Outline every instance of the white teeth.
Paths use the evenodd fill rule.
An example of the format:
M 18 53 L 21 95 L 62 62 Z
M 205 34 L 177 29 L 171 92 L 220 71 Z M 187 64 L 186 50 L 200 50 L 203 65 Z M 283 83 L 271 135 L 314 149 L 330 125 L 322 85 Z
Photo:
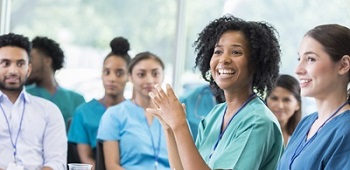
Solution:
M 234 74 L 235 73 L 234 70 L 228 69 L 218 69 L 219 74 Z
M 310 79 L 307 80 L 305 79 L 301 80 L 300 79 L 300 83 L 307 83 L 311 81 Z

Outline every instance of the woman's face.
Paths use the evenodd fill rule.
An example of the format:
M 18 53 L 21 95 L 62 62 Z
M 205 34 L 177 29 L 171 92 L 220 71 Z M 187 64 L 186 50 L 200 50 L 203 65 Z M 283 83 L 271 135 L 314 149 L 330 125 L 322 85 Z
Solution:
M 332 91 L 337 88 L 338 82 L 339 81 L 338 77 L 337 64 L 333 62 L 328 54 L 324 50 L 322 45 L 317 41 L 309 36 L 305 36 L 301 44 L 299 51 L 299 63 L 297 66 L 295 71 L 298 76 L 300 84 L 301 90 L 301 94 L 304 96 L 322 98 L 326 97 Z
M 125 87 L 126 84 L 128 80 L 127 69 L 127 64 L 125 60 L 120 57 L 114 56 L 109 56 L 105 61 L 103 66 L 102 77 L 104 87 L 106 96 L 107 95 L 113 95 L 111 96 L 123 95 Z
M 154 87 L 156 84 L 160 84 L 163 82 L 164 76 L 163 69 L 158 61 L 155 60 L 151 58 L 149 59 L 140 60 L 137 64 L 136 63 L 132 69 L 132 72 L 130 76 L 130 79 L 133 84 L 134 91 L 135 93 L 135 98 L 137 95 L 149 98 L 149 92 L 153 91 L 154 93 Z
M 213 55 L 210 62 L 210 66 L 213 78 L 219 87 L 224 90 L 229 90 L 227 89 L 236 90 L 240 90 L 244 88 L 250 87 L 252 81 L 252 77 L 251 73 L 248 68 L 249 54 L 248 44 L 243 34 L 239 31 L 228 31 L 221 36 L 219 40 L 215 46 Z
M 267 105 L 277 118 L 280 123 L 280 124 L 285 125 L 295 112 L 300 109 L 300 105 L 299 105 L 298 101 L 293 94 L 293 93 L 282 87 L 278 86 L 271 91 L 271 92 L 267 98 Z

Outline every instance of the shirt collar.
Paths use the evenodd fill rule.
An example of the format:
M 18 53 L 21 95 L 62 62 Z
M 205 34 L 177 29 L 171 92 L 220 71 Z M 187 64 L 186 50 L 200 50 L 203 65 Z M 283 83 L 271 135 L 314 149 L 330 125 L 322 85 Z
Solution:
M 30 102 L 30 99 L 28 95 L 29 95 L 25 90 L 25 89 L 24 87 L 19 95 L 20 96 L 16 99 L 21 98 L 25 98 L 23 99 L 27 102 Z M 7 94 L 4 94 L 0 89 L 0 98 L 2 98 L 6 96 L 8 98 L 6 95 Z

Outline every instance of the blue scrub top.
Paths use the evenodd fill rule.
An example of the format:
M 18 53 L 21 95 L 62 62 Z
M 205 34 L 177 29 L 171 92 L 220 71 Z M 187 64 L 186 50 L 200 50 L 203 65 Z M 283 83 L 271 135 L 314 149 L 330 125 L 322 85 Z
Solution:
M 127 170 L 136 170 L 155 169 L 155 161 L 156 157 L 153 150 L 159 151 L 158 160 L 158 170 L 168 170 L 170 169 L 164 133 L 161 125 L 158 119 L 154 118 L 151 126 L 148 125 L 145 115 L 144 109 L 138 106 L 130 100 L 127 100 L 119 104 L 108 108 L 102 117 L 99 128 L 97 138 L 103 141 L 119 141 L 120 157 L 120 165 Z
M 298 125 L 292 136 L 282 157 L 279 163 L 278 170 L 285 170 L 289 169 L 290 165 L 292 170 L 339 170 L 350 170 L 350 164 L 350 112 L 349 110 L 335 117 L 325 124 L 322 129 L 320 129 L 318 133 L 309 139 L 310 142 L 308 144 L 300 153 L 294 160 L 294 161 L 291 165 L 291 160 L 294 153 L 298 153 L 297 149 L 298 145 L 303 146 L 307 143 L 306 140 L 306 134 L 309 130 L 315 120 L 317 119 L 318 115 L 317 113 L 312 114 L 304 118 Z
M 103 114 L 106 110 L 106 107 L 97 100 L 96 99 L 92 99 L 92 100 L 79 106 L 76 110 L 69 129 L 68 134 L 68 141 L 71 142 L 79 144 L 86 144 L 91 146 L 91 148 L 95 148 L 96 147 L 97 139 L 96 140 L 98 128 L 100 121 L 101 118 Z

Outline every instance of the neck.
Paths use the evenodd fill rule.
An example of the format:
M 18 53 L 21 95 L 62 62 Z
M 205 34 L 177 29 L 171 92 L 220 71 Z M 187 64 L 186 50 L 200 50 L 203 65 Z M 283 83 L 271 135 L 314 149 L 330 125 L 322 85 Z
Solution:
M 152 98 L 148 97 L 134 96 L 136 97 L 132 99 L 134 103 L 141 107 L 145 109 L 148 108 L 155 108 L 155 106 L 151 100 L 151 99 Z
M 283 122 L 279 122 L 280 124 L 281 129 L 283 133 L 286 132 L 287 132 L 287 123 Z
M 46 76 L 41 80 L 43 81 L 38 82 L 37 85 L 38 86 L 46 89 L 50 94 L 54 94 L 56 92 L 58 84 L 55 79 L 54 74 L 47 74 L 47 76 Z
M 114 105 L 118 104 L 125 100 L 124 96 L 122 95 L 113 96 L 111 95 L 105 95 L 102 99 L 98 100 L 107 108 Z
M 20 91 L 13 91 L 1 90 L 5 95 L 6 93 L 6 95 L 12 103 L 15 103 L 17 99 L 18 98 L 20 93 L 22 92 Z
M 347 101 L 347 97 L 346 93 L 341 94 L 333 93 L 331 94 L 329 94 L 326 98 L 318 99 L 316 97 L 316 102 L 318 113 L 318 119 L 320 120 L 324 120 L 324 121 L 330 117 L 339 107 Z M 338 111 L 337 115 L 345 111 L 350 109 L 350 105 L 346 105 Z M 342 97 L 339 97 L 340 96 Z
M 247 90 L 243 91 L 242 89 L 242 91 L 238 91 L 234 93 L 230 92 L 225 92 L 225 96 L 227 105 L 227 111 L 226 115 L 230 117 L 234 115 L 239 108 L 246 102 L 253 93 L 253 91 L 251 90 Z

